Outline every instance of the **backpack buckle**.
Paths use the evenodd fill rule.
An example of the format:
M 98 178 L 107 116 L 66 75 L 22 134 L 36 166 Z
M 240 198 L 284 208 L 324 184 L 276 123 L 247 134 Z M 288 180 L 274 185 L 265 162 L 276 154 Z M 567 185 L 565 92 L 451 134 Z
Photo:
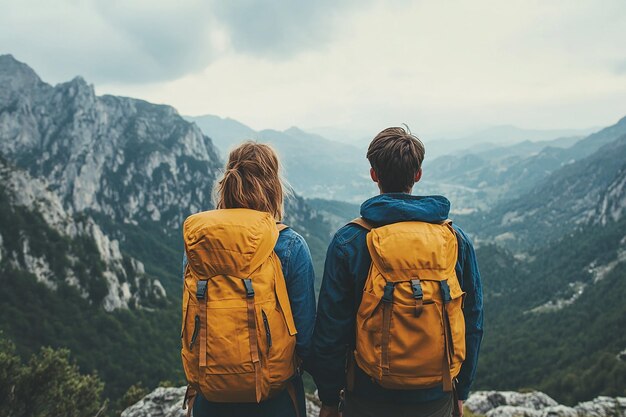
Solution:
M 411 286 L 413 293 L 413 298 L 415 299 L 415 303 L 414 316 L 419 317 L 423 310 L 423 293 L 421 285 L 419 278 L 411 279 Z
M 393 282 L 387 282 L 384 288 L 384 293 L 382 299 L 383 303 L 391 303 L 393 300 L 393 294 L 395 287 L 395 286 Z
M 243 280 L 246 291 L 246 294 L 247 298 L 253 298 L 255 295 L 254 288 L 253 290 L 252 280 L 250 279 L 245 279 Z
M 199 301 L 205 298 L 207 290 L 207 286 L 208 282 L 207 280 L 202 280 L 197 282 L 197 286 L 196 297 Z
M 416 278 L 411 280 L 411 285 L 413 293 L 413 298 L 417 300 L 419 299 L 423 299 L 423 292 L 421 287 L 420 278 Z

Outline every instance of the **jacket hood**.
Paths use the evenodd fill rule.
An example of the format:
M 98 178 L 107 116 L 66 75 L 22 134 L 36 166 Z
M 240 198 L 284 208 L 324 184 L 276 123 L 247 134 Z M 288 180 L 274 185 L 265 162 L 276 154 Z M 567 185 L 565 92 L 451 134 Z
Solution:
M 438 223 L 442 222 L 448 218 L 450 207 L 450 203 L 448 199 L 442 196 L 416 196 L 404 193 L 389 193 L 379 195 L 366 200 L 361 206 L 360 213 L 363 218 L 372 223 L 379 226 L 404 221 L 419 221 L 431 223 Z

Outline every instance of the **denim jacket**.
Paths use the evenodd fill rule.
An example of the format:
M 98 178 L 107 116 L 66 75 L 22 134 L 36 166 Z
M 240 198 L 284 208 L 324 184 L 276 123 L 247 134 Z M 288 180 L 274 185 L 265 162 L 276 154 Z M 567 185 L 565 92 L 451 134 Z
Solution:
M 367 230 L 353 224 L 348 224 L 337 231 L 328 249 L 323 279 L 318 302 L 318 312 L 313 341 L 315 360 L 314 378 L 318 388 L 319 396 L 323 403 L 330 405 L 338 403 L 340 390 L 345 387 L 345 368 L 348 351 L 355 348 L 355 322 L 365 282 L 371 263 L 366 241 Z M 453 225 L 457 232 L 458 246 L 458 259 L 455 272 L 466 295 L 463 311 L 466 325 L 466 357 L 458 377 L 457 391 L 460 399 L 466 399 L 474 379 L 483 330 L 483 309 L 481 280 L 472 243 L 466 234 L 458 227 Z M 402 193 L 391 193 L 377 196 L 365 201 L 361 207 L 361 216 L 374 225 L 378 226 L 405 221 L 419 221 L 438 223 L 448 219 L 450 204 L 446 198 L 439 196 L 420 197 Z M 354 394 L 377 401 L 388 402 L 414 403 L 439 399 L 444 396 L 443 387 L 414 390 L 386 390 L 371 380 L 359 367 L 355 366 Z
M 315 279 L 311 255 L 307 244 L 302 236 L 290 228 L 281 231 L 274 249 L 281 262 L 282 270 L 284 275 L 293 316 L 297 331 L 296 338 L 296 352 L 303 363 L 306 370 L 311 357 L 311 344 L 316 312 L 314 285 Z M 183 255 L 183 278 L 187 262 L 186 255 Z

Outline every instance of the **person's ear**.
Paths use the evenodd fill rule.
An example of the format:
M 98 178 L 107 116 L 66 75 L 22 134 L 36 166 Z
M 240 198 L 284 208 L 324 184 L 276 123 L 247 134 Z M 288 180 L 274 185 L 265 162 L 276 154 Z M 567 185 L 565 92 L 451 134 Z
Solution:
M 370 174 L 372 181 L 378 183 L 379 181 L 376 171 L 372 168 L 370 170 Z
M 420 168 L 418 172 L 415 175 L 415 179 L 414 177 L 415 183 L 419 182 L 422 176 L 422 169 Z

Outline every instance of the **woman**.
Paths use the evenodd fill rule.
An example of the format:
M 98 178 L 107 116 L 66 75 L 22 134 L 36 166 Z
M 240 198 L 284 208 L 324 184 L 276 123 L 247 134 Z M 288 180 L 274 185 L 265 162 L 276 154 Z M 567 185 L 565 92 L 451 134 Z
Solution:
M 187 219 L 184 229 L 186 252 L 191 258 L 184 257 L 183 270 L 186 291 L 194 295 L 183 301 L 183 362 L 188 379 L 192 381 L 197 369 L 204 373 L 207 357 L 217 366 L 223 365 L 220 355 L 230 356 L 233 363 L 241 356 L 242 368 L 251 374 L 252 385 L 256 385 L 256 402 L 252 388 L 252 399 L 240 403 L 235 389 L 220 381 L 219 371 L 200 379 L 210 385 L 220 385 L 221 393 L 210 392 L 211 402 L 199 392 L 193 403 L 193 416 L 198 417 L 223 416 L 270 417 L 306 417 L 306 412 L 301 374 L 285 355 L 278 338 L 295 338 L 295 353 L 305 366 L 309 361 L 311 339 L 315 318 L 314 276 L 310 252 L 304 238 L 291 229 L 281 226 L 285 189 L 279 174 L 279 160 L 272 148 L 264 144 L 245 142 L 230 153 L 225 173 L 216 186 L 217 210 L 196 214 Z M 259 298 L 263 289 L 260 277 L 248 280 L 236 273 L 226 287 L 233 293 L 225 301 L 230 307 L 234 301 L 242 304 L 248 301 L 248 319 L 246 327 L 239 326 L 234 336 L 218 338 L 214 333 L 223 331 L 231 320 L 245 317 L 245 306 L 242 313 L 226 313 L 211 300 L 212 285 L 227 274 L 222 266 L 212 272 L 202 272 L 202 268 L 212 269 L 211 256 L 219 258 L 214 264 L 238 263 L 247 254 L 260 252 L 259 248 L 245 249 L 242 254 L 232 255 L 233 248 L 239 250 L 244 242 L 256 242 L 258 236 L 275 238 L 279 234 L 272 251 L 280 262 L 275 264 L 282 270 L 284 281 L 276 277 L 276 297 L 280 298 L 280 288 L 286 288 L 287 303 L 276 302 L 272 309 L 252 301 Z M 242 237 L 232 235 L 224 219 L 228 220 L 236 232 L 245 234 L 248 227 L 235 229 L 250 218 L 267 219 L 272 230 L 241 238 L 237 244 L 228 241 Z M 278 368 L 289 369 L 282 374 L 290 376 L 287 381 L 273 381 L 273 392 L 268 387 L 270 383 L 260 383 L 263 372 L 267 373 L 273 359 L 274 380 Z M 187 317 L 186 311 L 198 306 L 199 302 L 206 302 L 205 307 L 193 311 L 207 312 L 206 316 Z M 268 266 L 266 256 L 253 268 L 249 268 L 251 275 Z M 195 329 L 204 320 L 208 328 L 204 333 Z M 281 332 L 276 326 L 289 327 L 290 320 L 295 329 Z M 211 328 L 210 320 L 217 320 L 214 314 L 225 315 Z M 211 359 L 211 349 L 226 351 Z M 199 255 L 194 245 L 204 245 L 204 253 Z M 272 360 L 272 349 L 281 349 Z M 188 365 L 192 360 L 201 361 L 200 365 Z M 207 220 L 219 223 L 207 225 Z M 213 287 L 215 293 L 224 291 Z M 252 211 L 225 209 L 248 209 Z M 210 254 L 221 251 L 225 254 Z M 242 279 L 245 285 L 239 285 Z M 265 386 L 265 392 L 259 386 Z

